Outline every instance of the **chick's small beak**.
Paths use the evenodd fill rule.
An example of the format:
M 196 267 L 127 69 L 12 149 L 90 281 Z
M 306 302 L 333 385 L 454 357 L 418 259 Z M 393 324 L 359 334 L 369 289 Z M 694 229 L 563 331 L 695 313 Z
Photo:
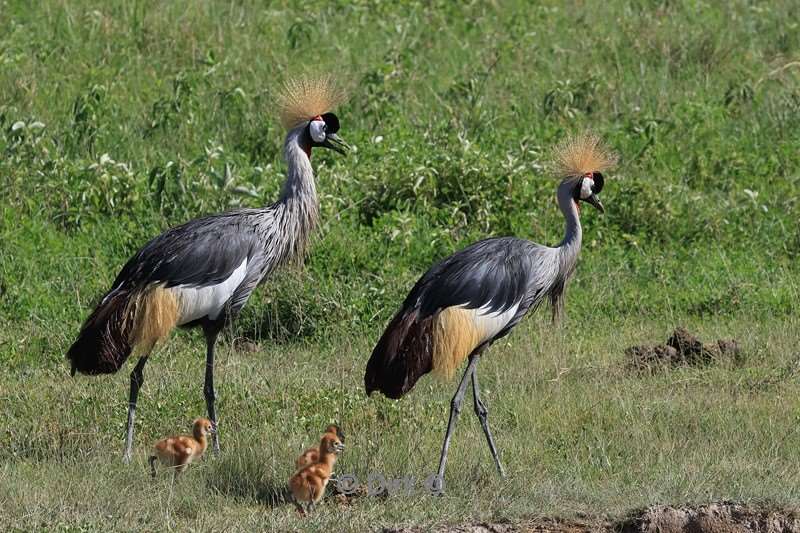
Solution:
M 323 146 L 331 149 L 343 155 L 347 155 L 347 151 L 350 149 L 349 145 L 336 134 L 332 133 L 327 135 L 325 139 L 321 144 Z
M 604 213 L 604 208 L 598 197 L 594 194 L 590 194 L 592 195 L 587 199 L 585 201 L 597 209 L 602 213 Z

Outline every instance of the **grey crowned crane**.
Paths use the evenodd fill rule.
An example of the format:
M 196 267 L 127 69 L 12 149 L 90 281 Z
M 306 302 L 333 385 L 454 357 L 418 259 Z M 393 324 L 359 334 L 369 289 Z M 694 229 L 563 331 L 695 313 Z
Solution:
M 368 395 L 377 390 L 389 398 L 398 399 L 411 390 L 420 377 L 430 372 L 450 378 L 462 362 L 468 358 L 468 364 L 451 402 L 449 420 L 439 462 L 437 483 L 442 487 L 448 449 L 468 383 L 471 377 L 475 412 L 480 422 L 496 466 L 501 476 L 504 472 L 487 420 L 487 410 L 480 397 L 476 366 L 482 354 L 494 341 L 507 335 L 527 314 L 548 298 L 552 306 L 554 322 L 561 312 L 566 288 L 576 266 L 581 245 L 580 202 L 586 202 L 603 212 L 603 207 L 597 196 L 604 184 L 603 172 L 615 164 L 616 156 L 605 148 L 598 137 L 586 133 L 566 139 L 554 151 L 556 168 L 563 179 L 557 189 L 557 202 L 566 220 L 565 236 L 558 246 L 550 247 L 513 237 L 491 238 L 477 242 L 435 264 L 419 279 L 390 323 L 371 354 L 365 373 L 365 387 Z
M 203 390 L 211 423 L 216 431 L 214 375 L 214 348 L 219 332 L 241 310 L 256 287 L 278 267 L 292 261 L 301 261 L 318 220 L 318 201 L 310 158 L 313 148 L 329 148 L 345 155 L 347 146 L 338 136 L 339 120 L 331 111 L 344 95 L 330 77 L 287 80 L 279 95 L 281 121 L 288 130 L 283 151 L 289 170 L 278 201 L 263 208 L 238 210 L 202 217 L 168 230 L 150 241 L 126 263 L 108 291 L 83 325 L 77 339 L 68 351 L 72 376 L 77 371 L 90 376 L 117 372 L 132 352 L 140 356 L 130 376 L 130 390 L 124 460 L 129 461 L 132 454 L 134 423 L 138 394 L 143 382 L 143 369 L 155 345 L 164 339 L 174 327 L 201 327 L 206 339 L 206 366 Z M 214 431 L 213 450 L 219 453 L 219 441 Z

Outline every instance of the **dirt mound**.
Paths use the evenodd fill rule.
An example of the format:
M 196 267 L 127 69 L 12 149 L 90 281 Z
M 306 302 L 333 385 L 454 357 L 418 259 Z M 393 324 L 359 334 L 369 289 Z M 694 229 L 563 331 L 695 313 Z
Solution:
M 634 513 L 621 521 L 614 522 L 606 519 L 588 520 L 572 520 L 534 519 L 517 523 L 483 523 L 452 525 L 430 528 L 417 527 L 385 528 L 383 533 L 416 533 L 426 531 L 442 533 L 509 533 L 516 532 L 555 533 L 610 532 L 623 533 L 800 533 L 800 516 L 794 511 L 758 508 L 730 502 L 720 502 L 696 507 L 654 506 Z
M 696 508 L 684 507 L 657 506 L 646 509 L 635 517 L 627 520 L 617 529 L 623 533 L 733 533 L 755 532 L 774 533 L 783 532 L 787 533 L 800 532 L 800 519 L 794 511 L 788 512 L 755 508 L 731 502 L 722 502 L 701 506 Z
M 515 533 L 519 532 L 534 533 L 577 533 L 607 531 L 618 531 L 610 524 L 601 522 L 595 523 L 585 523 L 577 521 L 565 521 L 549 519 L 537 519 L 537 520 L 514 524 L 506 523 L 482 523 L 442 526 L 434 529 L 418 527 L 400 528 L 396 529 L 384 528 L 382 533 L 419 533 L 432 531 L 438 533 Z
M 709 364 L 724 359 L 738 359 L 741 354 L 737 341 L 733 339 L 720 339 L 711 343 L 704 343 L 697 337 L 689 332 L 686 328 L 677 327 L 664 345 L 639 345 L 629 347 L 624 351 L 630 366 L 638 370 L 646 370 L 666 366 L 689 365 L 693 366 Z

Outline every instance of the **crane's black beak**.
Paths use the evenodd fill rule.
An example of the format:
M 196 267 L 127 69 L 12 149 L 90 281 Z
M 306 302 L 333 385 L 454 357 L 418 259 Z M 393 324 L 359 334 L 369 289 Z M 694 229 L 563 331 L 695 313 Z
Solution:
M 341 139 L 338 135 L 334 133 L 329 133 L 326 137 L 324 141 L 319 145 L 333 150 L 343 155 L 347 155 L 347 152 L 350 148 L 348 144 Z
M 596 194 L 591 194 L 591 196 L 587 199 L 583 201 L 585 201 L 597 209 L 602 213 L 604 213 L 604 208 L 602 204 Z

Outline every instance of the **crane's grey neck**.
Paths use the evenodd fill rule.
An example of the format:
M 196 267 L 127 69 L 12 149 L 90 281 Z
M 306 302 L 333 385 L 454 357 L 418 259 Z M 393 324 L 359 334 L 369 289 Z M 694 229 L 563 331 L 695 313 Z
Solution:
M 284 156 L 288 166 L 287 179 L 281 192 L 280 201 L 285 202 L 297 199 L 308 200 L 313 199 L 315 204 L 317 200 L 313 170 L 309 157 L 310 151 L 310 141 L 304 124 L 291 130 L 287 135 L 284 145 Z
M 559 206 L 565 218 L 565 235 L 558 247 L 562 272 L 569 276 L 573 271 L 579 255 L 582 241 L 582 230 L 578 208 L 573 198 L 573 192 L 578 183 L 581 178 L 569 178 L 562 181 L 558 189 L 557 196 Z
M 278 221 L 276 229 L 281 235 L 277 236 L 281 246 L 280 254 L 282 261 L 297 262 L 302 261 L 310 241 L 311 234 L 317 227 L 319 215 L 319 207 L 313 172 L 309 156 L 310 152 L 310 142 L 305 123 L 289 131 L 284 144 L 284 155 L 288 166 L 287 177 L 276 205 L 276 213 Z
M 582 231 L 578 209 L 573 198 L 573 192 L 579 181 L 579 178 L 566 178 L 559 186 L 557 192 L 558 204 L 565 218 L 565 236 L 557 248 L 558 264 L 555 279 L 548 292 L 552 308 L 552 321 L 557 324 L 562 318 L 565 299 L 566 288 L 575 269 L 580 251 L 582 236 Z

